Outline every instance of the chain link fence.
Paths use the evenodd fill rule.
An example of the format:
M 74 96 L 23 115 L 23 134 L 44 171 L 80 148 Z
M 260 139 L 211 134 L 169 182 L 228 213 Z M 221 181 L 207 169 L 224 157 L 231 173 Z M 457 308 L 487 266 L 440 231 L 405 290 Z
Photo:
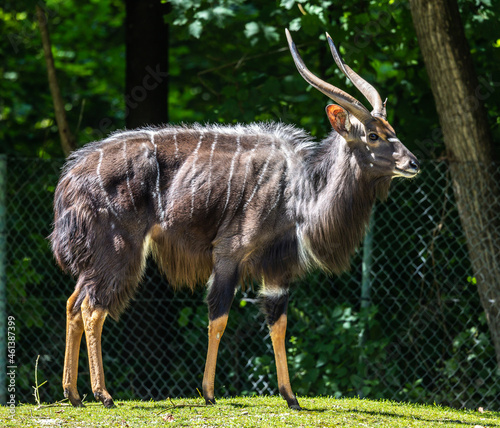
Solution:
M 353 260 L 351 271 L 337 278 L 316 273 L 302 279 L 292 288 L 287 337 L 288 358 L 292 385 L 297 395 L 361 396 L 420 402 L 433 402 L 458 407 L 497 406 L 500 391 L 499 372 L 484 313 L 481 306 L 454 197 L 449 169 L 444 162 L 424 162 L 422 174 L 414 180 L 395 180 L 387 202 L 377 203 L 372 218 L 371 232 Z M 65 304 L 76 282 L 56 268 L 47 238 L 51 231 L 53 195 L 63 161 L 10 158 L 8 162 L 7 202 L 7 312 L 16 319 L 16 399 L 20 402 L 32 402 L 36 360 L 38 355 L 38 382 L 47 381 L 38 391 L 43 402 L 63 399 L 61 383 L 65 338 Z M 136 297 L 119 322 L 106 321 L 103 334 L 103 357 L 108 389 L 115 399 L 157 399 L 198 396 L 203 374 L 207 340 L 207 313 L 202 286 L 195 292 L 183 291 L 174 293 L 151 262 Z M 258 311 L 256 287 L 249 286 L 236 295 L 219 353 L 216 380 L 216 395 L 278 394 L 272 346 L 264 318 Z M 92 394 L 84 338 L 81 350 L 78 386 L 80 394 Z

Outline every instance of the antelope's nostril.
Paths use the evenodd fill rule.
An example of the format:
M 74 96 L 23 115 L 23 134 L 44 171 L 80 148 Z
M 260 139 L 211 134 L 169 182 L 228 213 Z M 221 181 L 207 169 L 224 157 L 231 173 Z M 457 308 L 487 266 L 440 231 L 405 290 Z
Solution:
M 418 171 L 419 169 L 420 171 L 420 165 L 418 161 L 416 160 L 410 160 L 409 166 L 410 168 Z

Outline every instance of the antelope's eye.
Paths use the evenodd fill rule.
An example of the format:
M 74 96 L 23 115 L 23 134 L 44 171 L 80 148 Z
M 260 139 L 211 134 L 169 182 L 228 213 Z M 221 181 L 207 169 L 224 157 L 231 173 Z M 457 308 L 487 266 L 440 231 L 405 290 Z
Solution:
M 379 139 L 379 136 L 378 135 L 374 133 L 370 133 L 368 136 L 371 141 L 375 141 Z

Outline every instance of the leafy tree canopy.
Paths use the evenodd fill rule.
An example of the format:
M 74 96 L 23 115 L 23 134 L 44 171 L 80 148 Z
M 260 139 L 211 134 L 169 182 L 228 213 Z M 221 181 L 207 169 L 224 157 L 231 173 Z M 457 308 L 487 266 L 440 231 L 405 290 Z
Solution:
M 171 122 L 222 122 L 226 123 L 277 120 L 296 124 L 321 137 L 330 129 L 323 111 L 328 100 L 305 83 L 297 72 L 289 54 L 283 28 L 289 27 L 308 67 L 319 76 L 348 91 L 367 104 L 359 93 L 337 68 L 329 52 L 324 33 L 328 32 L 338 44 L 346 62 L 379 89 L 382 97 L 387 97 L 389 119 L 406 145 L 423 158 L 437 158 L 443 154 L 442 138 L 432 96 L 418 46 L 407 1 L 357 0 L 349 3 L 336 0 L 219 1 L 201 0 L 172 0 L 168 21 L 170 25 L 170 77 L 169 102 Z M 46 0 L 46 8 L 59 81 L 71 127 L 80 145 L 102 137 L 125 125 L 125 58 L 124 35 L 125 6 L 120 0 L 65 0 Z M 21 0 L 15 2 L 7 0 L 0 9 L 0 20 L 3 36 L 0 41 L 1 62 L 0 137 L 3 152 L 28 156 L 62 156 L 47 81 L 46 70 L 35 15 L 35 1 Z M 500 76 L 495 71 L 500 59 L 500 41 L 497 30 L 500 4 L 489 0 L 460 1 L 462 16 L 481 85 L 477 92 L 487 107 L 495 139 L 500 140 L 499 121 Z

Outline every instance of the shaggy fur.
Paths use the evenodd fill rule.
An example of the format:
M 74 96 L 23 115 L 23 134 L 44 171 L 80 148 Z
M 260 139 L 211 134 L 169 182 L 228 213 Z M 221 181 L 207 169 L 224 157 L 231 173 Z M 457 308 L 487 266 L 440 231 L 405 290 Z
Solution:
M 150 251 L 172 286 L 193 286 L 207 281 L 217 260 L 229 259 L 237 266 L 241 277 L 266 278 L 265 282 L 284 284 L 313 267 L 339 273 L 348 268 L 350 258 L 363 236 L 376 195 L 386 198 L 391 179 L 389 172 L 376 177 L 366 165 L 364 144 L 356 148 L 334 132 L 323 142 L 315 143 L 307 133 L 292 126 L 270 123 L 236 127 L 206 126 L 149 128 L 112 134 L 109 138 L 88 145 L 72 154 L 65 166 L 55 194 L 55 220 L 51 240 L 54 254 L 61 268 L 84 279 L 80 281 L 81 294 L 75 306 L 75 312 L 87 294 L 93 307 L 101 307 L 117 318 L 133 295 L 144 269 L 145 260 Z

